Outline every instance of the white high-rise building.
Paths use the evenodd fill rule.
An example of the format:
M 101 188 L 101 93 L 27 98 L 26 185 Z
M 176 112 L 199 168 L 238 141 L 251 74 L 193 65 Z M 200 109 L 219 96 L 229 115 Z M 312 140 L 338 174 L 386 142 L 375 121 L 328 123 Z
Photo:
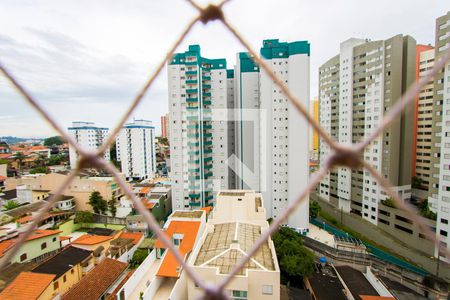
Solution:
M 429 194 L 428 201 L 432 209 L 437 212 L 436 229 L 437 238 L 445 248 L 450 249 L 450 133 L 450 63 L 447 62 L 445 66 L 434 78 L 433 130 L 431 152 L 431 171 L 433 175 L 430 177 Z M 436 20 L 436 28 L 435 61 L 438 61 L 450 47 L 450 12 L 448 12 Z M 435 256 L 439 256 L 449 262 L 450 258 L 443 253 L 435 249 Z
M 119 133 L 116 139 L 116 148 L 117 158 L 121 163 L 121 169 L 127 179 L 145 179 L 152 178 L 156 171 L 155 133 L 155 129 L 151 121 L 143 120 L 134 120 L 134 122 L 126 124 L 124 126 Z
M 228 130 L 228 120 L 226 110 L 228 106 L 227 72 L 225 59 L 208 59 L 201 57 L 199 45 L 190 45 L 187 52 L 175 54 L 168 65 L 169 104 L 171 167 L 170 177 L 173 183 L 172 190 L 172 209 L 189 209 L 196 208 L 210 204 L 217 190 L 228 188 L 229 184 L 229 170 L 226 162 L 229 153 Z
M 309 173 L 309 125 L 292 104 L 265 72 L 260 71 L 260 138 L 261 164 L 260 168 L 261 179 L 260 184 L 265 206 L 270 216 L 275 218 L 281 214 L 289 204 L 296 200 L 308 183 Z M 260 51 L 261 56 L 272 68 L 276 75 L 284 81 L 294 95 L 303 103 L 304 107 L 308 107 L 310 96 L 309 92 L 310 80 L 310 45 L 307 41 L 281 42 L 277 39 L 263 41 L 263 46 Z M 291 227 L 301 230 L 307 230 L 309 222 L 309 202 L 307 198 L 289 217 L 287 224 Z
M 72 122 L 72 127 L 68 128 L 69 133 L 82 148 L 88 149 L 95 150 L 101 146 L 105 140 L 108 134 L 108 128 L 98 127 L 95 126 L 95 123 L 91 122 Z M 76 166 L 78 158 L 78 154 L 74 148 L 69 144 L 69 148 L 70 166 L 73 170 Z M 106 160 L 110 160 L 109 146 L 105 152 L 104 157 Z
M 234 83 L 235 91 L 234 95 L 235 145 L 235 153 L 236 157 L 234 165 L 234 169 L 236 174 L 236 189 L 252 189 L 258 191 L 261 189 L 260 182 L 260 165 L 261 167 L 260 136 L 260 78 L 259 67 L 248 53 L 238 53 L 234 73 L 235 74 Z

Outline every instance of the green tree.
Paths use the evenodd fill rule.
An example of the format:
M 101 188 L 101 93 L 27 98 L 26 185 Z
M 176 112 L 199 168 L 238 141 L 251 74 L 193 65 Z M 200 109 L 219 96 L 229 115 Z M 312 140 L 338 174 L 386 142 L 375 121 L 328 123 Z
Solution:
M 38 166 L 40 167 L 36 167 L 30 170 L 30 174 L 47 173 L 49 172 L 49 169 L 45 166 Z
M 111 213 L 113 217 L 115 217 L 117 212 L 116 202 L 115 199 L 112 199 L 108 201 L 108 206 L 109 210 Z
M 164 145 L 169 145 L 168 139 L 164 137 L 160 137 L 159 139 L 159 143 L 163 144 Z
M 9 200 L 6 204 L 3 205 L 3 210 L 9 210 L 19 207 L 20 205 L 19 203 L 13 200 Z
M 106 210 L 107 212 L 108 204 L 107 202 L 98 191 L 95 191 L 91 193 L 88 204 L 92 207 L 95 213 L 100 214 L 105 214 Z
M 131 268 L 137 268 L 145 259 L 148 255 L 149 254 L 147 250 L 143 249 L 137 249 L 134 253 L 130 263 Z
M 422 188 L 423 181 L 422 178 L 416 177 L 418 176 L 413 176 L 412 179 L 412 183 L 411 181 L 412 188 L 416 188 L 418 189 Z
M 424 217 L 432 220 L 436 220 L 438 215 L 429 209 L 428 200 L 426 199 L 420 203 L 419 206 L 419 210 L 420 214 Z
M 78 223 L 82 224 L 91 223 L 93 222 L 93 215 L 91 212 L 87 211 L 77 211 L 75 215 L 74 223 Z
M 36 160 L 37 164 L 42 167 L 43 166 L 45 166 L 47 159 L 47 155 L 46 155 L 42 153 L 38 153 Z
M 22 164 L 23 160 L 27 157 L 21 152 L 17 152 L 13 155 L 13 159 L 18 163 L 18 169 L 21 170 L 22 166 Z
M 64 143 L 64 140 L 59 136 L 52 136 L 54 137 L 50 137 L 44 140 L 44 146 L 50 147 L 51 146 L 58 146 Z
M 310 203 L 309 210 L 309 214 L 312 219 L 317 218 L 318 215 L 321 210 L 321 208 L 318 202 L 317 201 L 313 201 Z
M 314 269 L 314 254 L 303 245 L 302 236 L 291 228 L 285 227 L 281 227 L 278 232 L 273 235 L 272 239 L 274 243 L 282 275 L 282 277 L 287 278 L 288 281 L 296 282 L 298 281 L 298 277 L 311 275 Z

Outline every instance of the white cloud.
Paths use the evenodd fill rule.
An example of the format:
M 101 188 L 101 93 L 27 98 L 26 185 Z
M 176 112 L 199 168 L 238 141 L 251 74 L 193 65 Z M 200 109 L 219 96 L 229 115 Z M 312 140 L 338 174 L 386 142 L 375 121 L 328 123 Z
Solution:
M 96 121 L 100 125 L 112 127 L 186 24 L 197 13 L 185 1 L 177 0 L 158 1 L 82 0 L 69 2 L 56 0 L 26 1 L 7 0 L 0 2 L 0 60 L 40 101 L 66 127 L 74 120 Z M 443 1 L 433 1 L 427 4 L 425 10 L 423 1 L 401 0 L 380 0 L 376 1 L 346 0 L 296 1 L 234 0 L 225 6 L 226 16 L 242 33 L 257 51 L 265 38 L 278 38 L 282 40 L 309 40 L 311 44 L 311 96 L 317 95 L 319 65 L 337 53 L 340 42 L 352 36 L 376 39 L 385 39 L 399 33 L 410 34 L 421 43 L 434 43 L 435 18 L 447 12 Z M 51 134 L 51 130 L 12 89 L 6 86 L 4 79 L 0 79 L 0 135 L 39 136 Z M 199 43 L 205 57 L 226 57 L 230 68 L 234 65 L 235 53 L 245 50 L 217 21 L 205 26 L 199 23 L 178 50 L 183 52 L 188 44 Z M 163 72 L 136 112 L 134 116 L 150 119 L 159 126 L 159 117 L 167 111 L 167 80 Z

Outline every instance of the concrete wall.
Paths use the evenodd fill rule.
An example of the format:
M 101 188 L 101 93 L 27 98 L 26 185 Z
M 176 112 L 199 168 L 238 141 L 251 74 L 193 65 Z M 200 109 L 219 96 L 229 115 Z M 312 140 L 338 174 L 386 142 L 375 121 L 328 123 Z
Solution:
M 154 279 L 145 291 L 143 295 L 143 299 L 145 300 L 149 300 L 153 299 L 156 293 L 163 282 L 165 278 L 163 277 L 154 276 L 156 277 Z

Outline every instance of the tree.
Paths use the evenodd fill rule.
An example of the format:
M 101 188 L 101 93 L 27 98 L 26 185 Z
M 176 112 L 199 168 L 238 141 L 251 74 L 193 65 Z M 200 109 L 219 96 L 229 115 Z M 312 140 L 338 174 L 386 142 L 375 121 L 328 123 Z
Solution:
M 36 158 L 36 162 L 37 162 L 39 166 L 44 166 L 46 164 L 47 156 L 47 155 L 42 153 L 38 153 L 37 157 Z
M 420 203 L 419 206 L 419 210 L 420 214 L 424 217 L 432 220 L 436 220 L 438 215 L 429 209 L 428 200 L 426 199 Z
M 20 205 L 19 203 L 13 200 L 9 200 L 5 205 L 4 203 L 3 210 L 9 210 L 19 207 Z
M 298 277 L 311 275 L 314 269 L 314 254 L 303 245 L 302 236 L 291 228 L 285 227 L 281 227 L 278 232 L 273 235 L 272 237 L 275 247 L 282 275 L 290 281 L 294 282 L 298 282 Z
M 159 143 L 163 144 L 164 145 L 169 145 L 168 139 L 164 137 L 160 137 L 159 139 Z
M 77 223 L 85 224 L 87 223 L 91 223 L 94 221 L 94 217 L 90 211 L 77 211 L 75 214 L 75 218 L 74 222 Z
M 100 214 L 100 213 L 104 215 L 107 210 L 108 205 L 107 201 L 103 199 L 102 195 L 97 191 L 95 191 L 91 193 L 88 204 L 91 205 L 95 213 Z
M 13 155 L 13 159 L 18 162 L 18 169 L 20 170 L 22 166 L 22 164 L 23 160 L 27 157 L 21 152 L 17 152 Z
M 50 137 L 44 140 L 44 146 L 50 147 L 51 146 L 58 146 L 63 144 L 64 142 L 62 138 L 63 137 L 57 136 L 52 136 L 54 137 Z
M 318 215 L 321 210 L 321 208 L 318 202 L 316 201 L 312 201 L 310 204 L 309 209 L 309 213 L 310 217 L 314 219 L 317 218 Z
M 145 259 L 148 255 L 149 253 L 147 250 L 143 249 L 137 249 L 134 253 L 132 258 L 130 262 L 130 266 L 133 268 L 137 268 Z
M 113 217 L 115 217 L 117 212 L 116 202 L 115 199 L 112 199 L 108 201 L 108 204 L 109 210 L 111 213 Z
M 30 174 L 47 173 L 49 172 L 49 169 L 47 167 L 43 166 L 38 166 L 40 167 L 36 167 L 30 170 Z
M 422 178 L 416 177 L 418 176 L 414 176 L 413 175 L 411 184 L 412 188 L 416 188 L 418 189 L 422 188 L 423 181 Z

